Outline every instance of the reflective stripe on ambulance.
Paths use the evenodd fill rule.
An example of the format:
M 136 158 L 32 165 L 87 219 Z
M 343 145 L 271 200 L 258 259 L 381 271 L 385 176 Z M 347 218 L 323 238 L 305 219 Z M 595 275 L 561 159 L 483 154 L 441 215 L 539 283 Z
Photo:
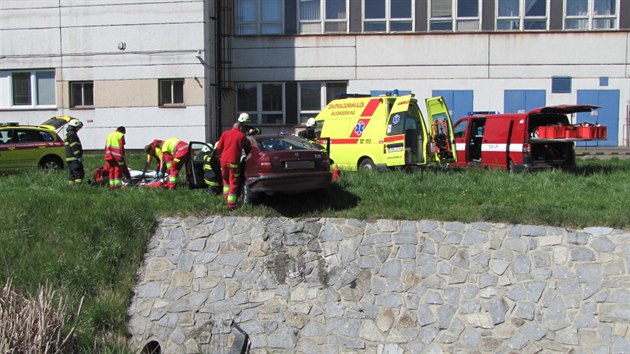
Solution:
M 482 144 L 482 146 L 481 150 L 487 152 L 503 152 L 507 151 L 508 144 Z M 512 152 L 523 152 L 523 144 L 509 144 L 509 151 Z M 461 147 L 464 148 L 466 144 L 461 144 Z M 460 146 L 460 144 L 459 143 L 458 146 L 458 150 Z

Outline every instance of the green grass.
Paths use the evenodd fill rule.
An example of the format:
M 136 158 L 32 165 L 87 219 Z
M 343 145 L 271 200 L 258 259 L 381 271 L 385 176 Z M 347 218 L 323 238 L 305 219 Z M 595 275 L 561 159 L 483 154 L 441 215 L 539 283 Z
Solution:
M 126 333 L 126 311 L 146 243 L 155 228 L 155 220 L 161 216 L 226 214 L 227 210 L 221 197 L 210 195 L 202 190 L 189 190 L 183 187 L 174 191 L 134 188 L 113 191 L 88 185 L 68 186 L 66 171 L 55 173 L 29 171 L 0 176 L 0 204 L 4 213 L 0 236 L 0 281 L 12 278 L 15 286 L 25 292 L 35 293 L 39 284 L 49 283 L 61 292 L 72 296 L 76 305 L 82 295 L 86 298 L 80 321 L 79 334 L 83 351 L 117 351 Z M 259 204 L 245 206 L 230 214 L 239 216 L 336 217 L 370 219 L 384 218 L 416 220 L 426 219 L 469 222 L 480 221 L 564 226 L 569 227 L 604 226 L 627 228 L 630 224 L 630 160 L 581 160 L 576 174 L 554 171 L 535 173 L 511 174 L 501 171 L 475 170 L 428 170 L 419 172 L 345 173 L 326 195 L 311 194 L 296 196 L 263 197 Z M 86 172 L 90 175 L 93 168 L 102 164 L 102 154 L 87 157 Z M 140 168 L 143 163 L 141 154 L 131 156 L 130 166 Z

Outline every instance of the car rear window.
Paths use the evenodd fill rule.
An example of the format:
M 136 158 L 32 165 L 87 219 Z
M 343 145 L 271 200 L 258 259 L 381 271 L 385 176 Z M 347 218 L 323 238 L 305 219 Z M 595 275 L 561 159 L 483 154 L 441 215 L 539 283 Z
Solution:
M 318 150 L 315 146 L 307 141 L 299 139 L 295 139 L 287 137 L 271 137 L 269 138 L 261 138 L 257 139 L 258 144 L 260 151 L 273 151 L 296 150 Z

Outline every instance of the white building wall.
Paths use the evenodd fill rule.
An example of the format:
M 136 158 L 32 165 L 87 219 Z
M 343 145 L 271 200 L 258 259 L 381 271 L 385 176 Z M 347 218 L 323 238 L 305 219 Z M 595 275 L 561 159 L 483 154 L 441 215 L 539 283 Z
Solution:
M 204 66 L 197 57 L 197 53 L 204 54 L 204 0 L 154 0 L 81 0 L 42 1 L 1 0 L 0 5 L 0 70 L 39 69 L 56 69 L 58 110 L 18 109 L 0 110 L 0 121 L 18 121 L 24 124 L 38 124 L 50 116 L 60 114 L 75 116 L 86 123 L 80 135 L 85 149 L 102 149 L 106 135 L 120 125 L 127 127 L 127 147 L 131 149 L 141 148 L 154 138 L 179 137 L 186 140 L 204 140 L 206 129 L 204 90 Z M 185 108 L 158 108 L 157 85 L 160 78 L 185 78 Z M 93 80 L 95 87 L 95 110 L 68 109 L 68 81 Z M 6 97 L 7 86 L 0 76 L 0 96 Z M 125 43 L 125 50 L 119 50 L 119 43 Z M 6 107 L 6 102 L 0 101 L 0 106 Z
M 348 93 L 368 93 L 372 90 L 411 90 L 421 100 L 432 95 L 432 90 L 474 90 L 474 110 L 494 110 L 503 111 L 504 91 L 509 89 L 528 90 L 547 90 L 546 105 L 568 104 L 576 102 L 578 90 L 589 89 L 620 90 L 619 145 L 623 142 L 622 132 L 626 123 L 626 113 L 630 104 L 630 33 L 616 32 L 512 33 L 434 34 L 405 34 L 274 37 L 241 37 L 234 40 L 234 64 L 233 77 L 236 82 L 292 81 L 319 81 L 348 80 Z M 553 76 L 572 76 L 572 93 L 559 94 L 550 91 Z M 608 86 L 599 87 L 599 77 L 608 77 Z M 254 56 L 260 60 L 250 60 Z

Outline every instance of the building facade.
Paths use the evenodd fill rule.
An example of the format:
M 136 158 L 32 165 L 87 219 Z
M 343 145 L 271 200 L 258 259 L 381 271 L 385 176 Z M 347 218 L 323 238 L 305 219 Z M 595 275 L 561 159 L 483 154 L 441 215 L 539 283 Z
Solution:
M 444 96 L 455 119 L 472 111 L 518 112 L 546 105 L 585 103 L 603 106 L 596 114 L 578 120 L 608 125 L 608 139 L 595 144 L 612 146 L 627 145 L 630 97 L 630 1 L 626 0 L 154 0 L 37 0 L 29 1 L 7 0 L 0 2 L 0 120 L 35 124 L 56 113 L 81 117 L 86 123 L 87 148 L 99 149 L 106 134 L 120 124 L 128 127 L 128 147 L 140 148 L 152 138 L 177 136 L 186 140 L 215 141 L 222 130 L 229 128 L 239 112 L 247 112 L 265 132 L 292 132 L 339 93 L 413 92 L 419 100 L 436 95 Z

